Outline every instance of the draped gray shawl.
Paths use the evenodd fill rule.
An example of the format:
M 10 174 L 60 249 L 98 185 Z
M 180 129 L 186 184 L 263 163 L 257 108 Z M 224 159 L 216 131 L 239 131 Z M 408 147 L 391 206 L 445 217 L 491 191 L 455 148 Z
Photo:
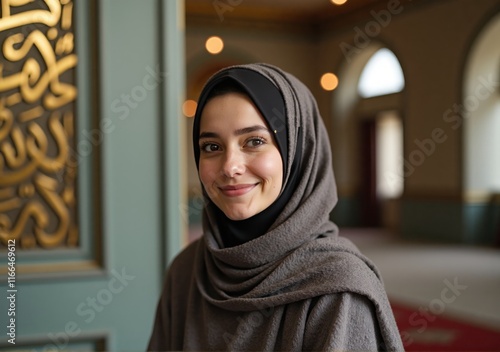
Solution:
M 300 351 L 305 350 L 403 350 L 401 339 L 379 273 L 372 263 L 360 253 L 350 241 L 338 236 L 338 228 L 329 219 L 329 214 L 338 200 L 332 166 L 329 139 L 314 98 L 308 89 L 293 76 L 273 66 L 264 64 L 238 66 L 258 72 L 275 84 L 284 96 L 288 129 L 288 170 L 284 170 L 286 183 L 296 150 L 297 136 L 302 137 L 301 177 L 290 200 L 266 234 L 236 247 L 224 248 L 219 230 L 209 207 L 204 208 L 202 238 L 188 246 L 173 262 L 168 271 L 158 308 L 148 350 Z M 296 133 L 300 127 L 303 133 Z

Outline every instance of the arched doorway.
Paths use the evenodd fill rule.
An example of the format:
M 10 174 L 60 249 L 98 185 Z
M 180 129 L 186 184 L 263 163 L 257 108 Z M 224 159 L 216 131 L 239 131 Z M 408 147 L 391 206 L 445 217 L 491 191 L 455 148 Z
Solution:
M 467 236 L 472 242 L 500 243 L 500 88 L 500 47 L 497 42 L 500 35 L 500 13 L 497 13 L 483 28 L 475 38 L 465 64 L 463 94 L 462 103 L 454 105 L 452 114 L 447 115 L 447 121 L 451 123 L 454 129 L 464 128 L 463 181 L 464 196 L 466 203 L 465 211 L 470 224 Z
M 340 71 L 341 80 L 343 85 L 336 94 L 334 100 L 334 115 L 337 119 L 334 123 L 334 149 L 338 159 L 335 166 L 339 183 L 340 205 L 350 207 L 344 213 L 358 212 L 359 216 L 346 225 L 379 226 L 395 229 L 399 226 L 399 199 L 403 191 L 403 134 L 402 101 L 404 85 L 404 76 L 398 60 L 393 52 L 379 44 L 373 44 L 368 47 Z M 350 200 L 342 204 L 343 199 Z

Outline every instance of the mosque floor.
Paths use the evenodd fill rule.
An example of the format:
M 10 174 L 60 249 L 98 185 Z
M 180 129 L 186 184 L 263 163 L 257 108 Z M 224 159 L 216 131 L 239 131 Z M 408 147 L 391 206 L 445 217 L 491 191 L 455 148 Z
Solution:
M 372 260 L 381 272 L 388 295 L 407 351 L 500 351 L 500 248 L 411 242 L 402 240 L 396 235 L 380 229 L 341 229 L 341 235 L 351 239 L 366 256 Z

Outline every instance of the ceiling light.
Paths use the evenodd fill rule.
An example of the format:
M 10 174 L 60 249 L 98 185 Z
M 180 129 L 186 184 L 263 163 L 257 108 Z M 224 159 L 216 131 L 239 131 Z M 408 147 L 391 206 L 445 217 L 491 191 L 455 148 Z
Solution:
M 205 44 L 206 50 L 210 53 L 215 55 L 216 54 L 220 53 L 223 49 L 224 45 L 223 41 L 220 37 L 216 36 L 211 36 L 213 37 L 208 38 Z
M 320 80 L 321 85 L 324 90 L 331 91 L 335 89 L 338 85 L 339 81 L 336 75 L 332 73 L 326 73 L 324 74 L 323 74 Z
M 193 100 L 187 100 L 183 103 L 182 108 L 183 113 L 186 117 L 190 117 L 190 118 L 195 116 L 197 106 L 197 102 Z

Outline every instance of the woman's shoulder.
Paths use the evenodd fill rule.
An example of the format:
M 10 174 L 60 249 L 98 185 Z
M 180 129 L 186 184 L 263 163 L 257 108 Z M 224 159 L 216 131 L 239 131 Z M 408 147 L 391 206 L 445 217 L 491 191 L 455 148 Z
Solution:
M 192 242 L 179 253 L 175 257 L 170 265 L 169 270 L 170 271 L 182 270 L 185 273 L 187 269 L 192 267 L 194 264 L 197 248 L 199 247 L 201 239 Z
M 163 291 L 169 295 L 176 293 L 182 295 L 191 284 L 194 277 L 194 272 L 196 253 L 199 244 L 199 240 L 198 240 L 191 243 L 185 248 L 173 259 L 165 273 L 165 278 L 163 282 Z
M 357 293 L 372 298 L 382 297 L 386 295 L 382 279 L 375 265 L 367 258 L 348 240 L 338 237 L 336 238 L 323 238 L 315 240 L 300 248 L 292 254 L 286 264 L 286 269 L 293 272 L 294 276 L 301 278 L 300 286 L 306 288 L 305 292 L 312 288 L 315 293 L 322 294 L 349 292 Z
M 312 257 L 313 262 L 317 261 L 327 270 L 339 270 L 339 274 L 345 276 L 346 273 L 353 274 L 359 274 L 363 273 L 373 275 L 376 279 L 381 280 L 380 273 L 372 261 L 360 252 L 356 245 L 349 239 L 339 236 L 333 237 L 323 237 L 309 242 L 297 251 L 299 256 Z
M 379 346 L 383 346 L 383 339 L 380 332 L 380 328 L 377 317 L 375 305 L 367 297 L 351 292 L 342 292 L 317 297 L 312 300 L 307 319 L 306 328 L 304 333 L 306 338 L 307 349 L 314 350 L 378 350 Z

